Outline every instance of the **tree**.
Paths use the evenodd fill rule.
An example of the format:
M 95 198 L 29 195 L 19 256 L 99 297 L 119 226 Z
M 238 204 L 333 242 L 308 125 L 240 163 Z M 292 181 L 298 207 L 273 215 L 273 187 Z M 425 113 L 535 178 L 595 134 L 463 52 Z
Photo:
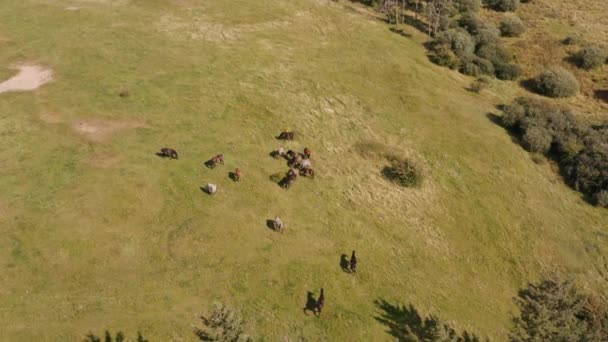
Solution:
M 580 292 L 575 286 L 571 279 L 563 280 L 555 276 L 543 280 L 537 284 L 530 283 L 527 288 L 520 291 L 516 303 L 520 308 L 521 316 L 514 319 L 514 328 L 510 335 L 510 341 L 518 342 L 570 341 L 574 342 L 595 341 L 605 341 L 608 336 L 608 319 L 605 303 L 597 302 L 594 298 Z
M 428 0 L 427 2 L 426 15 L 428 31 L 428 38 L 430 39 L 431 36 L 435 36 L 439 32 L 448 28 L 450 14 L 453 8 L 452 0 Z
M 198 317 L 202 320 L 203 328 L 194 327 L 194 334 L 202 341 L 238 342 L 247 341 L 254 341 L 244 331 L 243 322 L 238 312 L 224 305 L 225 304 L 216 303 L 211 311 L 208 315 L 201 315 Z

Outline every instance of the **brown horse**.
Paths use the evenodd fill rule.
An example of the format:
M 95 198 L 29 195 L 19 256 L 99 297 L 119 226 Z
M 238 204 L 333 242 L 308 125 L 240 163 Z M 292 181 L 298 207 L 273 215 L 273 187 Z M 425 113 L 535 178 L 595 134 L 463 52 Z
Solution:
M 298 173 L 294 168 L 290 168 L 290 169 L 287 173 L 287 179 L 289 179 L 291 181 L 295 181 L 297 179 Z
M 293 132 L 281 132 L 277 138 L 277 139 L 282 140 L 293 140 L 295 136 L 295 133 Z
M 311 155 L 311 151 L 310 149 L 306 147 L 304 150 L 304 156 L 306 159 L 310 159 Z
M 168 157 L 174 159 L 178 159 L 178 155 L 176 151 L 176 150 L 169 148 L 161 148 L 160 153 L 157 153 L 157 156 L 158 155 L 164 158 L 164 157 Z
M 222 154 L 220 154 L 213 157 L 206 163 L 210 168 L 214 168 L 217 164 L 224 164 L 224 158 Z
M 240 180 L 242 176 L 242 171 L 238 168 L 237 167 L 234 173 L 233 172 L 233 177 L 234 181 L 240 181 Z
M 320 315 L 322 310 L 324 306 L 324 300 L 325 302 L 324 295 L 324 290 L 322 287 L 320 291 L 320 295 L 318 298 L 316 302 L 316 310 L 318 315 Z

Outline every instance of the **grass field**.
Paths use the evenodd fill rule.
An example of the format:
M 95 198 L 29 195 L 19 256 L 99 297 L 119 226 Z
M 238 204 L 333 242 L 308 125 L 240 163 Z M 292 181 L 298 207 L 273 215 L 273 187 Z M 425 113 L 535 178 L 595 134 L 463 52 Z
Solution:
M 0 76 L 10 77 L 9 66 L 25 62 L 37 63 L 54 70 L 54 81 L 33 92 L 0 94 L 0 190 L 0 341 L 70 341 L 82 339 L 86 333 L 123 330 L 131 339 L 138 330 L 151 341 L 194 341 L 191 325 L 197 323 L 196 315 L 218 300 L 241 309 L 250 333 L 261 340 L 358 341 L 392 340 L 387 327 L 377 319 L 384 311 L 375 301 L 383 300 L 393 305 L 412 305 L 423 314 L 436 314 L 456 327 L 504 341 L 516 308 L 512 300 L 521 286 L 550 269 L 572 275 L 584 286 L 605 292 L 608 278 L 608 211 L 592 207 L 564 184 L 549 163 L 537 164 L 491 118 L 497 104 L 508 101 L 515 87 L 505 83 L 483 97 L 466 91 L 471 79 L 429 63 L 420 42 L 425 37 L 411 28 L 403 28 L 411 37 L 397 35 L 356 5 L 312 0 L 219 1 L 169 0 L 91 1 L 27 0 L 4 2 L 0 15 Z M 282 143 L 272 138 L 286 126 L 298 132 L 297 140 L 284 147 L 312 149 L 316 180 L 301 179 L 287 192 L 269 179 L 288 168 L 268 155 Z M 380 170 L 388 163 L 377 155 L 384 151 L 418 160 L 427 175 L 420 189 L 401 189 L 383 179 Z M 324 286 L 327 303 L 321 319 L 302 314 L 308 290 L 316 293 Z M 339 267 L 340 255 L 355 249 L 359 257 L 358 275 L 345 274 Z M 279 214 L 287 226 L 284 235 L 266 229 L 266 220 Z M 180 160 L 163 160 L 153 154 L 164 145 L 179 150 Z M 201 164 L 216 153 L 224 153 L 227 164 L 210 171 Z M 212 180 L 220 189 L 214 198 L 201 192 L 200 187 Z M 227 176 L 237 166 L 245 172 L 243 182 L 233 183 Z M 130 97 L 119 98 L 120 89 L 129 89 Z

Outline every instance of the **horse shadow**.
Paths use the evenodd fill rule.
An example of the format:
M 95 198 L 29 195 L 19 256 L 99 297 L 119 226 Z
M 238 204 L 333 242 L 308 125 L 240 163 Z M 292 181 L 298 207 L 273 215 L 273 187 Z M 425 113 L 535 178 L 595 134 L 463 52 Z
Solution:
M 307 315 L 308 315 L 308 311 L 312 311 L 314 315 L 316 312 L 316 299 L 315 299 L 313 294 L 311 291 L 307 291 L 307 298 L 305 306 L 303 309 L 304 314 Z
M 205 188 L 207 187 L 202 186 L 198 188 L 204 193 L 211 196 L 214 195 L 207 189 Z
M 289 189 L 291 186 L 293 181 L 290 181 L 288 177 L 286 175 L 285 177 L 281 179 L 278 183 L 279 186 L 284 189 Z
M 271 230 L 275 231 L 274 224 L 275 221 L 272 219 L 268 219 L 267 218 L 266 223 L 267 228 L 271 229 Z
M 340 262 L 340 266 L 343 271 L 347 273 L 350 273 L 349 264 L 349 260 L 347 259 L 347 255 L 343 254 L 341 256 Z
M 228 176 L 232 181 L 237 182 L 238 180 L 237 176 L 235 172 L 230 172 L 229 171 Z
M 161 152 L 156 152 L 155 155 L 161 158 L 166 159 L 166 158 L 173 159 L 172 157 L 168 155 Z
M 215 166 L 215 164 L 212 159 L 210 159 L 204 162 L 204 166 L 205 166 L 210 169 L 213 169 Z

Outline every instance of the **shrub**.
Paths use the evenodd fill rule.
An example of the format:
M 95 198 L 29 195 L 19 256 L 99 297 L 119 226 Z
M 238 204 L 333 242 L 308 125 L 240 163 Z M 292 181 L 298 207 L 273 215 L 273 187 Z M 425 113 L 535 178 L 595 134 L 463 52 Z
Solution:
M 475 63 L 471 60 L 469 61 L 463 61 L 459 70 L 463 74 L 476 77 L 482 74 L 482 71 L 480 67 Z
M 222 304 L 215 304 L 214 308 L 208 316 L 202 315 L 199 316 L 204 326 L 203 328 L 194 328 L 195 335 L 202 341 L 228 341 L 232 342 L 247 341 L 253 341 L 252 338 L 244 333 L 243 323 L 238 312 L 231 309 Z
M 476 54 L 480 57 L 490 60 L 494 64 L 508 63 L 512 61 L 512 55 L 510 51 L 502 44 L 497 43 L 495 44 L 487 44 L 483 45 L 477 50 Z
M 511 128 L 518 127 L 525 116 L 526 115 L 526 111 L 525 107 L 521 104 L 516 101 L 511 104 L 504 107 L 503 112 L 502 121 L 504 126 Z
M 549 151 L 553 139 L 551 133 L 547 130 L 543 128 L 537 127 L 531 127 L 527 129 L 522 138 L 525 146 L 530 152 L 537 153 L 545 153 Z
M 475 46 L 471 37 L 466 31 L 462 30 L 448 30 L 439 33 L 434 40 L 432 45 L 444 45 L 449 46 L 452 51 L 458 56 L 470 55 L 474 52 Z
M 460 60 L 452 50 L 448 46 L 444 45 L 440 45 L 434 48 L 434 53 L 430 56 L 431 61 L 439 65 L 448 67 L 454 70 L 459 68 L 461 64 Z
M 486 0 L 486 2 L 489 6 L 495 10 L 500 11 L 506 12 L 509 11 L 515 11 L 519 5 L 519 0 Z
M 549 68 L 540 74 L 536 79 L 536 87 L 539 93 L 547 96 L 556 98 L 571 97 L 577 94 L 579 90 L 579 84 L 575 77 L 570 72 L 563 68 L 558 66 L 554 66 Z
M 393 157 L 388 157 L 388 158 L 392 165 L 386 167 L 382 170 L 382 174 L 391 181 L 403 187 L 413 187 L 418 186 L 422 183 L 423 175 L 418 166 L 410 160 Z
M 496 28 L 491 26 L 487 26 L 482 29 L 473 37 L 476 44 L 476 47 L 480 48 L 481 46 L 493 44 L 500 44 L 500 31 Z
M 600 206 L 601 207 L 607 207 L 608 209 L 608 190 L 601 190 L 595 194 L 595 199 L 596 205 Z
M 473 35 L 478 34 L 480 30 L 486 26 L 483 20 L 477 15 L 473 13 L 465 13 L 458 21 L 459 26 L 463 28 L 468 32 Z
M 500 25 L 500 31 L 503 36 L 512 37 L 517 37 L 525 32 L 525 27 L 523 23 L 519 17 L 514 14 L 508 14 L 510 15 L 505 15 Z
M 458 9 L 460 13 L 468 13 L 479 12 L 481 5 L 481 1 L 479 0 L 457 0 L 456 3 Z
M 494 66 L 491 61 L 488 60 L 480 57 L 475 57 L 473 61 L 474 64 L 478 66 L 482 74 L 489 75 L 493 75 L 495 74 L 495 70 Z
M 578 67 L 589 70 L 597 68 L 601 66 L 605 63 L 607 55 L 604 50 L 596 46 L 590 46 L 582 49 L 573 56 L 575 62 Z
M 487 88 L 491 85 L 491 79 L 486 76 L 482 76 L 478 78 L 471 84 L 470 89 L 474 92 L 479 94 L 482 91 Z
M 501 80 L 515 80 L 521 76 L 522 70 L 520 66 L 516 64 L 510 63 L 498 63 L 494 65 L 496 77 Z

